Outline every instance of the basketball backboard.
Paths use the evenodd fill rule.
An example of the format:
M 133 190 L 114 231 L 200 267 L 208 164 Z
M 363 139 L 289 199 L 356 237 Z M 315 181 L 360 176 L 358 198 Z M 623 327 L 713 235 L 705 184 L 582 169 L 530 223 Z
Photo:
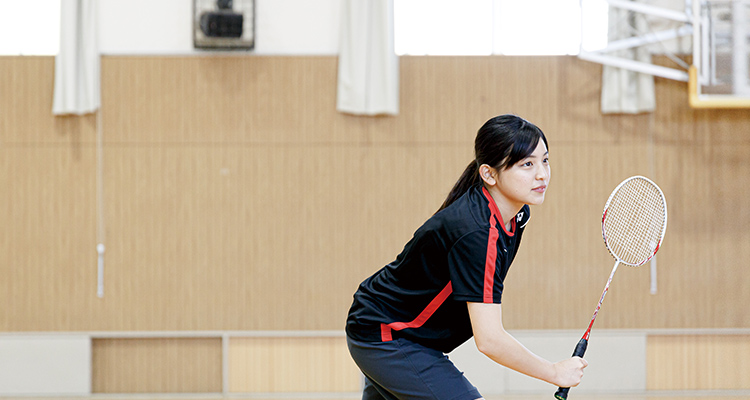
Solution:
M 750 0 L 693 0 L 693 64 L 690 69 L 689 89 L 691 106 L 695 108 L 750 108 Z

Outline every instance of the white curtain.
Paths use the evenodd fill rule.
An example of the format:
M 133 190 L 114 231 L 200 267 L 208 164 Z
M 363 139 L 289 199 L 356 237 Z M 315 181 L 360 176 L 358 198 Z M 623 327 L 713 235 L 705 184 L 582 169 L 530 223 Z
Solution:
M 393 0 L 343 0 L 340 35 L 340 47 L 338 65 L 337 110 L 341 112 L 360 115 L 399 114 L 399 66 L 394 47 L 394 29 Z
M 55 74 L 53 108 L 53 114 L 57 115 L 66 114 L 75 114 L 80 115 L 95 112 L 100 106 L 100 56 L 98 46 L 98 15 L 97 8 L 98 0 L 61 0 L 61 23 L 60 50 L 55 59 Z
M 632 114 L 655 111 L 655 103 L 654 76 L 605 65 L 603 69 L 603 76 L 601 98 L 601 112 L 605 114 L 614 113 L 627 113 Z M 631 11 L 610 6 L 609 17 L 610 22 L 608 34 L 611 41 L 631 37 L 637 32 L 643 32 L 649 29 L 642 15 L 638 15 Z M 619 51 L 612 54 L 619 57 L 628 58 L 638 61 L 651 63 L 651 55 L 646 45 Z

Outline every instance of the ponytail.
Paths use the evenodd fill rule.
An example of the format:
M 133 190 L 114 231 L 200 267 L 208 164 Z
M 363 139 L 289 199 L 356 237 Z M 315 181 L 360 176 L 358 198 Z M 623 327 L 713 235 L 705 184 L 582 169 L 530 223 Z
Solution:
M 462 174 L 449 193 L 443 204 L 441 206 L 437 211 L 438 212 L 447 207 L 461 196 L 473 186 L 479 183 L 480 179 L 478 171 L 478 164 L 476 160 L 472 160 Z

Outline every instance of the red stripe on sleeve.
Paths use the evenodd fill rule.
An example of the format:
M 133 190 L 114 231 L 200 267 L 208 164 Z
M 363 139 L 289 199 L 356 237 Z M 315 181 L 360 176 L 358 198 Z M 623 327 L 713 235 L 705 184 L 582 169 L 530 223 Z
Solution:
M 487 189 L 483 186 L 482 190 L 484 195 L 487 199 L 490 212 L 489 225 L 490 225 L 485 264 L 485 269 L 483 293 L 483 303 L 494 303 L 494 279 L 496 270 L 497 248 L 497 242 L 499 238 L 499 231 L 495 225 L 499 224 L 507 235 L 513 236 L 513 233 L 506 231 L 502 217 L 496 204 Z M 515 232 L 515 217 L 511 222 L 512 226 L 511 230 Z
M 499 235 L 497 228 L 491 225 L 488 242 L 487 247 L 487 252 L 485 266 L 484 286 L 483 295 L 483 301 L 486 303 L 493 303 L 493 295 L 494 279 L 496 268 L 497 246 L 497 242 Z

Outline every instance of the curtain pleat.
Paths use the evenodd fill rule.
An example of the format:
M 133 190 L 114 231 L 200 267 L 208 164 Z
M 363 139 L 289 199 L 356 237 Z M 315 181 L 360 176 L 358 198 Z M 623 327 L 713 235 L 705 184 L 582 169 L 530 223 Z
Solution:
M 100 106 L 100 56 L 98 46 L 98 23 L 97 0 L 62 0 L 61 7 L 61 24 L 60 49 L 58 54 L 55 58 L 55 72 L 53 106 L 53 114 L 57 115 L 70 114 L 80 115 L 95 112 Z
M 399 114 L 399 66 L 394 47 L 394 29 L 393 0 L 343 0 L 341 19 L 340 40 L 340 47 L 338 63 L 337 110 L 341 112 L 360 115 Z

